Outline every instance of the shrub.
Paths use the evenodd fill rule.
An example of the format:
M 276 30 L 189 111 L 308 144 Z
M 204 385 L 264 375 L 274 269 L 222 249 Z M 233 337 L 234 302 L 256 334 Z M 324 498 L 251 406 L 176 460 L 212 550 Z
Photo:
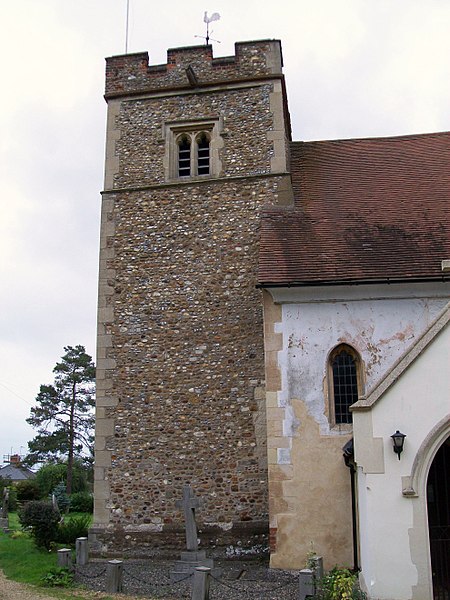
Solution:
M 78 516 L 71 517 L 59 525 L 57 536 L 57 542 L 62 544 L 75 545 L 76 538 L 83 537 L 87 537 L 89 527 L 91 520 L 90 515 L 80 515 Z
M 70 503 L 70 499 L 66 492 L 66 486 L 64 482 L 60 482 L 53 490 L 51 495 L 50 495 L 49 499 L 52 499 L 53 494 L 54 495 L 58 504 L 59 510 L 63 513 L 67 511 L 69 507 Z
M 315 598 L 322 600 L 366 600 L 366 594 L 360 589 L 357 577 L 357 575 L 346 569 L 334 567 L 331 571 L 324 576 L 318 583 L 318 591 Z
M 27 502 L 33 500 L 39 500 L 41 496 L 39 487 L 38 483 L 34 480 L 24 480 L 17 483 L 16 487 L 17 497 L 17 502 L 22 503 Z
M 52 543 L 57 539 L 58 525 L 60 515 L 58 511 L 54 509 L 51 503 L 39 501 L 31 501 L 24 506 L 20 511 L 19 515 L 19 519 L 22 526 L 30 531 L 35 543 L 39 547 L 43 547 L 49 550 Z
M 67 568 L 52 568 L 46 575 L 42 577 L 41 581 L 45 586 L 52 587 L 69 587 L 73 584 L 74 576 L 72 572 Z
M 70 512 L 78 512 L 93 513 L 93 497 L 90 493 L 86 492 L 78 492 L 70 495 Z
M 15 530 L 8 536 L 12 539 L 18 539 L 22 538 L 27 537 L 27 536 L 26 532 L 18 530 Z

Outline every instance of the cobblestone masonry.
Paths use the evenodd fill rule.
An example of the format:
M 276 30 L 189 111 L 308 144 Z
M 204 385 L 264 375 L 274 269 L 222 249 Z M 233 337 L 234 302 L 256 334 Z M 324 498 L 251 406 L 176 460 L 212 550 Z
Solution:
M 185 67 L 191 66 L 199 79 L 199 85 L 208 85 L 214 82 L 221 84 L 225 82 L 232 83 L 239 81 L 253 80 L 274 74 L 281 75 L 281 46 L 279 41 L 265 41 L 236 43 L 235 48 L 235 56 L 213 59 L 211 46 L 200 46 L 168 49 L 168 62 L 164 65 L 149 65 L 149 57 L 147 52 L 112 57 L 107 60 L 106 71 L 106 97 L 112 97 L 119 95 L 140 93 L 145 90 L 154 91 L 158 89 L 186 88 L 186 78 Z
M 95 497 L 95 521 L 90 537 L 99 552 L 149 555 L 183 542 L 182 515 L 174 506 L 186 482 L 206 501 L 197 515 L 204 545 L 265 543 L 267 531 L 267 464 L 261 296 L 256 287 L 259 211 L 264 204 L 286 200 L 286 115 L 279 42 L 238 43 L 235 57 L 215 60 L 208 46 L 168 51 L 168 65 L 151 67 L 141 54 L 107 60 L 106 96 L 109 101 L 105 187 L 103 198 L 100 264 Z M 220 123 L 219 172 L 216 176 L 176 180 L 168 178 L 166 125 L 207 119 Z M 201 84 L 192 88 L 186 79 L 186 69 L 190 64 Z

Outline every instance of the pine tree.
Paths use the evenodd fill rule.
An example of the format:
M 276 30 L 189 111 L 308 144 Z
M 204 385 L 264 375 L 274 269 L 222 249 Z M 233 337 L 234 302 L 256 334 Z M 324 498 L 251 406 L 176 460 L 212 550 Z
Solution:
M 37 405 L 31 409 L 31 416 L 26 420 L 39 434 L 28 443 L 29 451 L 26 461 L 30 465 L 43 461 L 49 461 L 67 458 L 67 494 L 72 492 L 72 476 L 74 459 L 82 454 L 83 450 L 92 450 L 94 419 L 93 409 L 95 401 L 94 395 L 95 365 L 83 346 L 78 345 L 74 347 L 68 346 L 64 348 L 65 353 L 53 369 L 55 376 L 53 385 L 41 385 L 39 393 L 36 398 Z

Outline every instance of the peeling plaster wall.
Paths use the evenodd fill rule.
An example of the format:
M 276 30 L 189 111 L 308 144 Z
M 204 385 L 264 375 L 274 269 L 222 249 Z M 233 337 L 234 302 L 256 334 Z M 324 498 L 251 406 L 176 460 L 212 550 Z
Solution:
M 364 369 L 364 388 L 369 389 L 417 339 L 441 311 L 447 302 L 449 289 L 447 284 L 431 285 L 418 284 L 407 287 L 399 285 L 322 288 L 283 288 L 270 290 L 271 301 L 282 310 L 269 310 L 266 302 L 266 316 L 276 317 L 277 321 L 265 324 L 266 346 L 276 335 L 281 341 L 277 355 L 278 377 L 266 371 L 268 389 L 275 389 L 270 381 L 279 381 L 275 398 L 272 391 L 268 403 L 274 405 L 268 411 L 269 485 L 269 503 L 272 550 L 271 562 L 274 567 L 301 568 L 312 545 L 319 554 L 323 555 L 326 569 L 336 564 L 353 565 L 352 542 L 350 476 L 342 457 L 342 448 L 352 436 L 352 426 L 329 426 L 327 363 L 329 352 L 340 343 L 350 344 L 360 353 Z
M 328 354 L 338 344 L 347 343 L 358 351 L 364 363 L 365 387 L 369 389 L 425 329 L 445 305 L 445 300 L 413 299 L 372 299 L 283 305 L 283 338 L 285 342 L 283 350 L 279 355 L 279 362 L 283 375 L 283 392 L 280 396 L 281 406 L 288 406 L 290 398 L 301 398 L 306 404 L 309 412 L 320 425 L 322 434 L 330 434 L 330 427 L 326 416 L 324 384 Z

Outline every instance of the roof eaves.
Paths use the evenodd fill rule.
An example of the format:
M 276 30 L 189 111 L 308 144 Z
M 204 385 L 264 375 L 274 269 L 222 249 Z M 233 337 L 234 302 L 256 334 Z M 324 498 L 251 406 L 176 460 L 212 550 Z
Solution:
M 404 277 L 391 278 L 355 279 L 332 279 L 302 280 L 278 282 L 270 281 L 260 282 L 255 286 L 259 289 L 287 287 L 307 287 L 353 285 L 368 285 L 372 284 L 376 285 L 385 284 L 412 283 L 439 281 L 450 281 L 450 274 L 440 274 L 442 275 L 426 276 Z

